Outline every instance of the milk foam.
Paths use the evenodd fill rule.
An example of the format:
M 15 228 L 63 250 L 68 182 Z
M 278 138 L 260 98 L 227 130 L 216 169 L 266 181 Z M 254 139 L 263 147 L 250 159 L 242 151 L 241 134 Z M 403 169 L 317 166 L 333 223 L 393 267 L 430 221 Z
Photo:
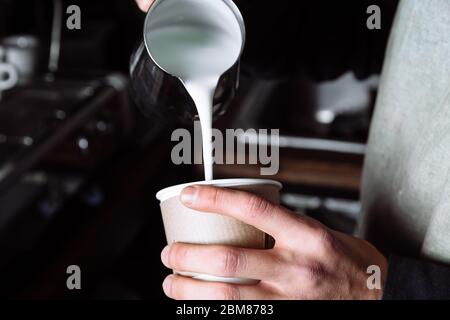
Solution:
M 240 26 L 234 14 L 227 4 L 221 0 L 164 0 L 155 6 L 150 22 L 150 26 L 146 39 L 153 60 L 164 70 L 174 76 L 180 78 L 196 105 L 198 112 L 202 129 L 203 151 L 205 174 L 205 180 L 213 180 L 212 114 L 214 94 L 220 77 L 223 73 L 233 66 L 239 57 L 243 41 Z

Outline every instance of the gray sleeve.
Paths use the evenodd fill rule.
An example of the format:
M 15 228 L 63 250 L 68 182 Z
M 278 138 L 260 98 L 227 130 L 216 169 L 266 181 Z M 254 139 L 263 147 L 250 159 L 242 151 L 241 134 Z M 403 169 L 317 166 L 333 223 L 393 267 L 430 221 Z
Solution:
M 450 71 L 450 1 L 446 0 L 425 1 L 421 0 L 405 0 L 400 3 L 390 38 L 383 69 L 376 107 L 371 126 L 370 135 L 365 161 L 362 188 L 362 217 L 359 228 L 359 234 L 387 255 L 391 253 L 414 257 L 422 257 L 429 260 L 450 264 L 450 174 Z

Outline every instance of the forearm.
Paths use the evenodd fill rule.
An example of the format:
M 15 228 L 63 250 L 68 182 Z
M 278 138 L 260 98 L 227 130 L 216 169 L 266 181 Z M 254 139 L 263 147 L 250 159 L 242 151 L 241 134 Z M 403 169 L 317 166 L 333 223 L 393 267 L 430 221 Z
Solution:
M 450 299 L 450 267 L 431 263 L 423 260 L 418 260 L 392 255 L 389 260 L 389 265 L 387 278 L 384 289 L 383 299 L 385 300 L 438 299 Z

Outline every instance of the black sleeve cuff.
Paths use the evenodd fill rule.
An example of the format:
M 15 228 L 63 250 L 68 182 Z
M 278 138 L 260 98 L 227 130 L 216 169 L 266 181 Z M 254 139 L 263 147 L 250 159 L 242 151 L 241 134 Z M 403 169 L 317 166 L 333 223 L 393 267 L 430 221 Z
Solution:
M 420 260 L 415 260 L 410 258 L 400 257 L 394 255 L 390 257 L 387 278 L 384 289 L 383 300 L 425 300 L 450 299 L 450 267 L 443 266 Z

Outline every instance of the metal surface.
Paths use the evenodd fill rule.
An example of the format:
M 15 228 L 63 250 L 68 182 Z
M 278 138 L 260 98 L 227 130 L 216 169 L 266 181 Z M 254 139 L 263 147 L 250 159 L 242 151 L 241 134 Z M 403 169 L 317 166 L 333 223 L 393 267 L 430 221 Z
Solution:
M 80 86 L 67 96 L 68 89 L 66 86 L 66 96 L 61 96 L 56 92 L 54 96 L 48 94 L 47 109 L 39 108 L 34 116 L 31 112 L 26 113 L 27 104 L 25 104 L 18 116 L 23 115 L 28 120 L 19 128 L 2 126 L 1 130 L 6 130 L 3 134 L 3 143 L 0 142 L 0 150 L 7 148 L 16 152 L 4 152 L 5 158 L 0 159 L 0 193 L 6 190 L 20 179 L 23 174 L 29 170 L 51 150 L 69 137 L 77 129 L 84 125 L 91 115 L 95 114 L 117 91 L 112 87 L 100 81 L 94 81 L 89 84 Z M 57 119 L 62 111 L 71 115 L 61 120 Z M 1 109 L 11 113 L 11 109 L 7 104 L 3 104 Z M 56 105 L 60 106 L 66 104 L 66 110 L 57 109 Z M 32 140 L 31 144 L 24 143 L 26 137 Z M 21 94 L 22 100 L 27 95 Z M 6 121 L 5 117 L 0 117 Z
M 54 7 L 52 28 L 51 37 L 51 43 L 50 50 L 49 63 L 48 67 L 49 71 L 53 73 L 58 70 L 60 53 L 61 41 L 62 24 L 63 8 L 61 0 L 53 0 L 53 7 Z
M 24 35 L 16 35 L 8 37 L 2 40 L 0 44 L 0 61 L 3 54 L 3 60 L 14 68 L 17 74 L 17 82 L 21 85 L 29 83 L 37 73 L 39 65 L 40 45 L 39 39 L 32 35 L 22 34 Z
M 1 59 L 0 61 L 0 101 L 1 99 L 1 92 L 12 88 L 17 84 L 19 78 L 16 69 L 10 64 L 5 63 L 1 63 Z
M 183 122 L 190 123 L 198 117 L 196 108 L 194 102 L 185 88 L 181 80 L 165 71 L 154 61 L 149 53 L 149 48 L 150 44 L 143 41 L 136 50 L 132 56 L 130 66 L 131 81 L 135 100 L 142 112 L 149 117 L 158 117 L 164 121 L 171 119 L 177 119 Z M 213 114 L 216 117 L 224 113 L 234 97 L 239 84 L 239 77 L 240 61 L 238 61 L 220 77 L 215 94 L 214 101 Z M 245 27 L 243 19 L 238 9 L 231 0 L 222 0 L 227 4 L 234 13 L 241 28 L 243 42 L 245 42 Z M 152 5 L 147 14 L 146 22 L 144 28 L 144 36 L 148 28 L 148 22 L 158 4 L 166 0 L 157 0 Z

